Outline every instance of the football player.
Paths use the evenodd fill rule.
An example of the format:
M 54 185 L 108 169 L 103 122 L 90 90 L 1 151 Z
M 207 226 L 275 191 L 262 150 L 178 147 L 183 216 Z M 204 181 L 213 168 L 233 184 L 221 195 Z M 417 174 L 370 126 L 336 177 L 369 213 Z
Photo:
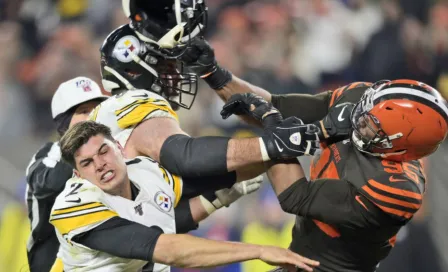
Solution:
M 57 252 L 59 245 L 53 226 L 48 222 L 51 208 L 57 195 L 63 190 L 65 183 L 73 174 L 73 170 L 71 166 L 61 161 L 61 155 L 59 141 L 46 143 L 33 157 L 26 171 L 27 189 L 26 195 L 27 199 L 28 214 L 31 224 L 31 234 L 28 241 L 27 248 L 29 266 L 31 271 L 49 271 L 55 261 Z M 68 128 L 81 121 L 87 120 L 89 113 L 102 101 L 109 97 L 103 95 L 99 86 L 91 79 L 84 77 L 78 77 L 61 84 L 53 96 L 51 106 L 52 115 L 55 122 L 59 135 L 62 135 Z
M 190 108 L 196 95 L 197 87 L 197 76 L 184 72 L 178 62 L 168 56 L 168 51 L 156 43 L 143 42 L 130 25 L 124 25 L 113 31 L 106 39 L 101 48 L 101 60 L 102 82 L 105 89 L 111 92 L 113 96 L 96 107 L 89 119 L 106 125 L 111 128 L 113 136 L 124 148 L 127 157 L 148 156 L 159 162 L 172 173 L 184 177 L 203 177 L 204 183 L 185 184 L 184 197 L 193 197 L 201 194 L 206 189 L 213 192 L 231 186 L 236 180 L 240 181 L 259 175 L 264 169 L 263 162 L 271 159 L 290 158 L 305 154 L 312 154 L 318 146 L 317 138 L 309 134 L 308 146 L 289 146 L 289 130 L 276 133 L 276 139 L 273 131 L 267 131 L 265 137 L 244 139 L 231 139 L 227 137 L 205 137 L 193 138 L 187 135 L 180 127 L 175 109 L 179 107 Z M 209 196 L 203 195 L 202 202 L 213 210 L 213 202 L 217 197 L 213 193 Z
M 58 255 L 63 261 L 65 271 L 143 271 L 170 271 L 169 266 L 205 268 L 254 259 L 259 259 L 268 263 L 282 266 L 290 271 L 294 271 L 296 266 L 311 272 L 317 262 L 304 258 L 285 249 L 230 242 L 214 241 L 176 233 L 173 207 L 179 202 L 182 180 L 173 176 L 157 162 L 148 157 L 141 156 L 130 160 L 125 160 L 123 150 L 116 142 L 107 126 L 87 120 L 74 126 L 61 139 L 62 158 L 75 169 L 76 177 L 68 181 L 63 192 L 57 197 L 51 213 L 50 221 L 55 227 L 61 247 Z
M 51 208 L 57 195 L 62 191 L 66 182 L 73 174 L 73 168 L 69 165 L 60 160 L 61 156 L 59 142 L 50 142 L 43 146 L 34 156 L 26 171 L 27 187 L 27 202 L 32 229 L 28 244 L 28 260 L 31 271 L 49 271 L 55 261 L 59 244 L 53 227 L 48 222 Z M 52 100 L 52 112 L 57 128 L 58 133 L 62 136 L 68 128 L 81 121 L 87 120 L 89 113 L 101 102 L 109 97 L 102 95 L 99 85 L 87 77 L 77 77 L 61 84 L 55 93 Z M 228 206 L 243 195 L 251 193 L 258 189 L 262 180 L 260 177 L 233 185 L 228 183 L 228 188 L 215 193 L 213 189 L 203 194 L 207 197 L 214 200 L 209 203 L 198 198 L 182 200 L 176 207 L 176 228 L 179 233 L 184 233 L 196 228 L 198 223 L 216 210 L 224 206 Z M 179 193 L 179 187 L 175 190 Z
M 319 95 L 320 99 L 295 95 L 287 95 L 271 104 L 253 94 L 237 94 L 231 97 L 222 112 L 224 118 L 232 113 L 245 113 L 263 122 L 264 126 L 274 127 L 283 122 L 293 126 L 303 126 L 299 116 L 309 122 L 314 122 L 330 112 L 340 112 L 328 123 L 351 122 L 351 129 L 344 140 L 332 139 L 322 145 L 322 152 L 312 161 L 310 181 L 307 180 L 299 163 L 295 161 L 273 165 L 267 172 L 284 211 L 297 215 L 290 250 L 321 262 L 316 271 L 342 271 L 365 272 L 375 271 L 378 263 L 388 255 L 394 245 L 397 233 L 403 225 L 409 222 L 421 206 L 426 184 L 426 180 L 420 159 L 433 153 L 447 136 L 448 116 L 447 101 L 433 88 L 423 83 L 412 80 L 384 80 L 374 84 L 357 82 Z M 284 106 L 304 103 L 306 99 L 317 111 L 306 111 L 306 108 Z M 272 104 L 277 104 L 280 112 L 293 116 L 279 123 L 281 117 Z M 349 110 L 352 103 L 356 104 L 347 116 L 344 112 Z M 300 143 L 300 133 L 294 137 Z

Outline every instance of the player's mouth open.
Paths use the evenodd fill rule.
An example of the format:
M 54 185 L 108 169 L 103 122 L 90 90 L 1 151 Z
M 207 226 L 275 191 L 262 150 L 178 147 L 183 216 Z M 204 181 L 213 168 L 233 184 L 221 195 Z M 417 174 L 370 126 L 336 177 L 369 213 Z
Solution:
M 115 175 L 114 171 L 110 170 L 106 172 L 101 176 L 101 182 L 104 183 L 108 182 L 114 178 L 115 176 Z

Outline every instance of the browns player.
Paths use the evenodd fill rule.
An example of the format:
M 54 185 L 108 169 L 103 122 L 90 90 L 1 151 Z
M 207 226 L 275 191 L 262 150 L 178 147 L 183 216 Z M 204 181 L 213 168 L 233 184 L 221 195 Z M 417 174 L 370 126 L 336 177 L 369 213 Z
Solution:
M 255 109 L 256 115 L 247 109 L 252 105 L 264 105 L 264 112 L 275 113 L 258 119 L 266 126 L 270 117 L 278 115 L 272 105 L 286 116 L 297 116 L 309 122 L 321 123 L 322 134 L 322 153 L 314 158 L 311 168 L 311 183 L 307 180 L 298 161 L 276 164 L 269 168 L 268 175 L 284 211 L 298 215 L 293 232 L 293 239 L 290 248 L 295 252 L 320 261 L 320 265 L 314 271 L 341 271 L 360 272 L 375 271 L 378 263 L 388 255 L 394 245 L 396 234 L 402 226 L 409 222 L 421 206 L 426 182 L 420 159 L 435 152 L 447 134 L 448 111 L 447 103 L 436 90 L 423 83 L 412 80 L 379 81 L 374 84 L 357 82 L 341 88 L 314 96 L 292 95 L 272 96 L 272 104 L 253 94 L 238 94 L 231 97 L 222 112 L 224 117 L 232 113 L 247 113 L 253 117 L 260 116 L 260 106 Z M 301 121 L 295 117 L 289 117 L 282 122 L 299 125 Z M 351 127 L 350 133 L 346 133 L 348 123 Z M 313 112 L 309 108 L 321 109 Z M 327 115 L 321 122 L 317 120 Z M 289 107 L 295 105 L 308 105 Z

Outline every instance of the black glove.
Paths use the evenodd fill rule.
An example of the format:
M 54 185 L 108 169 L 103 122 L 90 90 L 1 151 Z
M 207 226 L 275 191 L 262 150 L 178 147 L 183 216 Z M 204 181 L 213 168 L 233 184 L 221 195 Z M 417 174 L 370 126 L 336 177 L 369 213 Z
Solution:
M 217 90 L 223 88 L 232 78 L 232 74 L 218 65 L 215 57 L 214 50 L 205 39 L 201 37 L 193 38 L 190 43 L 173 51 L 181 51 L 182 53 L 178 58 L 185 66 L 189 70 L 193 73 L 202 78 L 208 83 L 211 88 Z
M 266 128 L 264 134 L 261 138 L 266 148 L 267 153 L 270 159 L 287 159 L 305 155 L 314 155 L 320 147 L 318 136 L 319 128 L 313 124 L 305 125 L 301 120 L 296 117 L 289 117 L 276 126 L 270 128 Z M 276 116 L 270 115 L 264 119 L 269 123 L 268 119 Z
M 343 103 L 330 108 L 328 114 L 320 121 L 313 123 L 320 128 L 319 137 L 321 140 L 332 139 L 332 140 L 339 139 L 344 139 L 348 138 L 352 129 L 351 114 L 355 104 L 347 102 L 348 103 Z
M 262 152 L 266 152 L 269 159 L 287 159 L 305 155 L 313 155 L 320 148 L 318 136 L 319 128 L 312 124 L 304 126 L 303 121 L 295 117 L 291 117 L 284 120 L 280 113 L 272 104 L 267 102 L 261 97 L 250 93 L 233 95 L 223 107 L 221 114 L 224 120 L 233 114 L 246 114 L 254 118 L 262 123 L 266 133 L 261 138 L 265 148 Z M 265 160 L 265 153 L 263 157 Z
M 238 94 L 232 95 L 225 105 L 220 113 L 223 119 L 226 119 L 233 114 L 240 115 L 246 115 L 250 116 L 259 121 L 262 122 L 264 127 L 272 127 L 278 124 L 280 124 L 283 119 L 281 115 L 277 109 L 270 103 L 265 100 L 260 96 L 256 95 L 252 93 L 245 93 L 243 94 Z M 272 115 L 270 119 L 265 119 L 268 115 Z

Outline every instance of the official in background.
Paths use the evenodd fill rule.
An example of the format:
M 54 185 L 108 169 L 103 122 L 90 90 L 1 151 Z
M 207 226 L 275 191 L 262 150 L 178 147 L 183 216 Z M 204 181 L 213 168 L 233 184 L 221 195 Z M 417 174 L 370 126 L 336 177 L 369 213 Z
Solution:
M 31 272 L 38 271 L 49 271 L 56 259 L 56 255 L 58 251 L 59 245 L 54 228 L 49 222 L 50 212 L 56 197 L 64 188 L 66 181 L 72 177 L 73 173 L 72 167 L 61 161 L 61 153 L 58 141 L 45 144 L 32 158 L 26 172 L 27 188 L 26 193 L 28 210 L 28 214 L 31 224 L 31 233 L 27 245 L 27 250 L 28 260 Z M 58 133 L 62 136 L 67 130 L 75 124 L 81 121 L 87 120 L 89 113 L 102 101 L 109 97 L 103 95 L 100 88 L 97 83 L 90 79 L 85 77 L 77 77 L 61 84 L 54 94 L 51 105 L 52 116 L 56 124 Z

